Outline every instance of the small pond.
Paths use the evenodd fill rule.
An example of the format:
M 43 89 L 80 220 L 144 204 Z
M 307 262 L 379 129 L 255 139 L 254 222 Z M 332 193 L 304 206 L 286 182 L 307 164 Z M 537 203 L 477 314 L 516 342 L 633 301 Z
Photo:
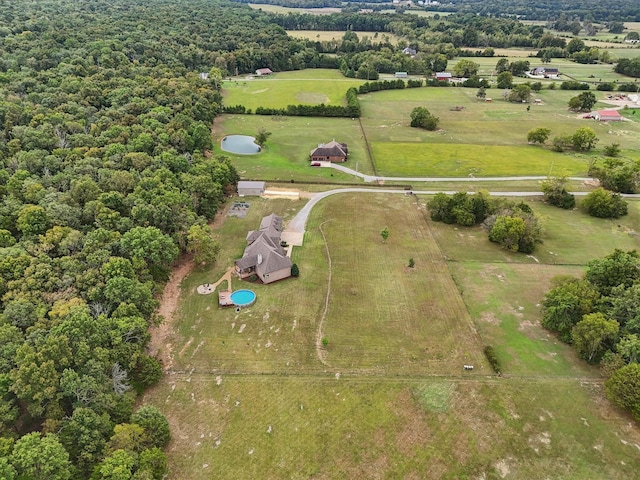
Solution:
M 230 135 L 223 138 L 221 145 L 222 150 L 232 153 L 239 154 L 256 154 L 261 151 L 261 147 L 254 143 L 255 138 L 251 136 L 241 135 Z

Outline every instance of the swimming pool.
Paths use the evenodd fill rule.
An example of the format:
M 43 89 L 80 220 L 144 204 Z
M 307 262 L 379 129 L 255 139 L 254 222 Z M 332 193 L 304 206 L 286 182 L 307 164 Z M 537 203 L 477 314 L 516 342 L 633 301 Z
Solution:
M 221 149 L 230 153 L 243 154 L 247 155 L 250 154 L 258 154 L 262 149 L 254 142 L 255 138 L 251 136 L 241 135 L 230 135 L 225 137 L 224 137 L 221 143 Z
M 238 307 L 246 307 L 250 306 L 254 304 L 256 299 L 256 294 L 250 290 L 242 289 L 233 292 L 230 297 L 231 301 Z

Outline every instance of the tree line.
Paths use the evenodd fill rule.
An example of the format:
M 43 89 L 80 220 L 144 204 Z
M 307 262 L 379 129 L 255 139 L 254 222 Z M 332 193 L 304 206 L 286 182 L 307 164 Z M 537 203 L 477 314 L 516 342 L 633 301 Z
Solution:
M 557 335 L 560 340 L 573 346 L 578 356 L 591 364 L 600 364 L 608 379 L 605 385 L 608 398 L 625 409 L 629 410 L 636 420 L 640 420 L 640 345 L 640 257 L 636 251 L 616 250 L 605 258 L 589 261 L 585 275 L 580 278 L 560 277 L 554 279 L 552 287 L 547 293 L 542 303 L 543 307 L 542 325 Z
M 149 326 L 157 322 L 157 296 L 180 252 L 194 252 L 199 262 L 213 262 L 218 246 L 207 224 L 234 188 L 239 176 L 227 158 L 212 155 L 210 125 L 222 106 L 218 84 L 200 79 L 198 69 L 215 65 L 218 55 L 186 55 L 185 35 L 192 32 L 194 45 L 216 36 L 195 14 L 198 6 L 215 12 L 219 2 L 199 0 L 185 6 L 179 2 L 45 1 L 20 4 L 1 2 L 0 65 L 0 478 L 83 479 L 132 478 L 162 479 L 167 469 L 162 449 L 170 437 L 165 416 L 151 407 L 136 408 L 136 397 L 162 376 L 161 363 L 146 353 Z M 257 19 L 253 35 L 269 35 L 272 28 Z M 246 21 L 253 14 L 229 12 L 229 19 Z M 221 25 L 225 16 L 219 12 L 215 23 Z

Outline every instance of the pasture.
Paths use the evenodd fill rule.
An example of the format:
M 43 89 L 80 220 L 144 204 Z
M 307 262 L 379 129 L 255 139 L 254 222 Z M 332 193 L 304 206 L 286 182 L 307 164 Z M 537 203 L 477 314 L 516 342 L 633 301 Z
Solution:
M 359 172 L 373 174 L 373 168 L 368 158 L 358 120 L 309 117 L 278 117 L 251 115 L 222 115 L 216 119 L 214 137 L 214 151 L 225 155 L 231 158 L 242 178 L 258 178 L 266 180 L 286 182 L 292 181 L 315 180 L 353 181 L 352 177 L 332 169 L 309 167 L 309 154 L 318 144 L 330 142 L 334 139 L 347 144 L 349 149 L 349 159 L 345 165 L 353 169 L 358 165 Z M 225 135 L 234 134 L 255 135 L 260 128 L 265 128 L 272 133 L 261 154 L 255 155 L 236 155 L 220 150 L 220 142 Z
M 308 69 L 300 71 L 279 72 L 267 77 L 252 76 L 245 78 L 237 78 L 223 82 L 222 91 L 225 105 L 243 105 L 254 112 L 257 107 L 284 108 L 288 105 L 301 104 L 313 104 L 344 105 L 347 88 L 360 86 L 366 80 L 351 79 L 344 77 L 338 70 L 322 69 Z
M 277 181 L 325 179 L 339 181 L 353 181 L 352 177 L 338 172 L 308 168 L 308 154 L 317 144 L 336 139 L 349 144 L 350 156 L 346 166 L 371 175 L 375 171 L 367 153 L 364 137 L 369 141 L 378 174 L 389 176 L 475 176 L 542 175 L 584 175 L 603 147 L 612 143 L 618 143 L 627 157 L 636 159 L 640 153 L 640 123 L 629 114 L 630 121 L 609 124 L 585 119 L 567 109 L 567 101 L 580 92 L 544 89 L 533 94 L 541 103 L 526 105 L 507 102 L 502 98 L 503 90 L 487 89 L 487 96 L 492 98 L 491 103 L 476 99 L 477 89 L 454 87 L 383 91 L 359 96 L 363 114 L 361 120 L 299 117 L 278 117 L 247 115 L 225 115 L 216 121 L 216 141 L 229 134 L 255 135 L 261 126 L 272 132 L 265 151 L 257 156 L 231 156 L 242 176 Z M 282 92 L 282 97 L 273 96 L 266 100 L 273 106 L 283 106 L 315 88 L 327 92 L 332 91 L 342 99 L 347 87 L 359 82 L 342 78 L 338 72 L 329 70 L 306 70 L 277 75 L 273 78 L 247 81 L 249 86 L 273 86 L 272 90 Z M 559 135 L 571 134 L 584 125 L 594 129 L 600 140 L 595 151 L 588 154 L 556 153 L 545 147 L 527 145 L 527 131 L 543 126 L 551 130 L 550 140 Z M 424 105 L 440 119 L 439 130 L 432 132 L 409 127 L 411 109 Z M 257 89 L 257 97 L 239 94 L 240 90 L 227 89 L 225 84 L 225 103 L 230 104 L 240 103 L 255 108 L 271 90 Z M 599 100 L 605 100 L 605 93 L 593 91 Z M 610 108 L 606 103 L 598 102 L 595 109 Z
M 305 39 L 313 41 L 330 41 L 341 42 L 346 31 L 329 31 L 307 30 L 288 30 L 287 33 L 290 37 Z M 400 37 L 392 33 L 387 32 L 361 31 L 357 31 L 356 34 L 361 42 L 367 37 L 372 44 L 387 42 L 396 45 L 401 39 Z
M 497 246 L 482 246 L 486 255 L 477 262 L 467 243 L 468 259 L 448 260 L 451 243 L 443 236 L 455 227 L 425 220 L 422 203 L 409 196 L 374 194 L 340 194 L 324 200 L 311 212 L 304 247 L 294 249 L 293 259 L 300 267 L 301 277 L 267 285 L 251 285 L 259 297 L 255 305 L 240 312 L 218 309 L 214 296 L 199 296 L 193 291 L 199 283 L 215 281 L 243 248 L 246 231 L 255 227 L 262 215 L 275 212 L 289 220 L 305 201 L 253 199 L 246 219 L 229 218 L 215 231 L 223 246 L 219 261 L 214 269 L 194 271 L 184 282 L 172 343 L 173 367 L 158 386 L 145 394 L 144 402 L 158 405 L 170 420 L 173 438 L 167 450 L 172 479 L 333 478 L 537 478 L 594 479 L 631 478 L 635 475 L 640 434 L 627 419 L 604 402 L 598 371 L 577 361 L 569 348 L 559 344 L 538 327 L 540 299 L 554 274 L 580 274 L 581 266 L 538 264 L 523 256 L 506 264 Z M 490 375 L 481 353 L 482 345 L 491 343 L 503 362 L 503 378 Z M 605 237 L 610 226 L 593 223 L 594 232 Z M 317 349 L 318 332 L 329 340 L 326 348 Z M 379 233 L 384 225 L 391 231 L 387 242 L 383 242 Z M 462 372 L 461 363 L 474 363 L 474 372 Z M 405 266 L 409 257 L 416 261 L 413 270 Z M 234 290 L 245 285 L 234 279 Z

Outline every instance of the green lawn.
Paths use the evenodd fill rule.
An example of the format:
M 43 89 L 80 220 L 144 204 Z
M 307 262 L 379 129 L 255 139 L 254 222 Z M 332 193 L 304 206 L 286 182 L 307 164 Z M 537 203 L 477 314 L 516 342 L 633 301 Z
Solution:
M 353 182 L 353 177 L 325 169 L 311 169 L 308 165 L 308 154 L 317 144 L 336 139 L 349 145 L 350 155 L 347 166 L 372 175 L 374 170 L 366 151 L 363 132 L 370 143 L 377 171 L 380 175 L 395 176 L 438 175 L 540 175 L 553 174 L 582 175 L 586 173 L 589 162 L 598 156 L 603 146 L 618 142 L 627 158 L 637 158 L 640 153 L 640 122 L 622 122 L 615 124 L 586 121 L 567 109 L 567 101 L 578 92 L 545 89 L 534 96 L 542 101 L 540 105 L 527 106 L 503 101 L 501 91 L 490 89 L 487 94 L 493 97 L 493 102 L 481 102 L 475 97 L 476 89 L 451 87 L 410 89 L 378 92 L 360 96 L 363 114 L 361 122 L 345 119 L 240 115 L 226 115 L 217 120 L 215 132 L 217 142 L 229 134 L 255 134 L 262 126 L 272 132 L 264 152 L 256 156 L 240 156 L 230 155 L 244 178 L 257 178 L 273 181 L 328 181 Z M 589 154 L 555 153 L 548 148 L 526 145 L 527 131 L 542 126 L 551 129 L 551 137 L 572 133 L 583 125 L 595 129 L 600 141 L 595 151 Z M 345 92 L 343 79 L 331 79 L 337 72 L 326 70 L 308 70 L 300 72 L 286 72 L 290 79 L 280 83 L 289 85 L 288 95 L 294 95 L 316 80 L 308 80 L 316 74 L 326 76 L 324 83 L 341 85 L 340 91 Z M 438 132 L 430 132 L 408 127 L 411 109 L 424 105 L 440 119 Z M 596 92 L 597 98 L 604 99 L 604 93 Z M 273 79 L 260 79 L 255 82 L 271 82 Z M 606 104 L 598 103 L 595 108 L 605 108 Z M 463 107 L 457 112 L 453 106 Z
M 482 226 L 472 227 L 446 226 L 436 223 L 435 237 L 449 260 L 467 262 L 536 263 L 562 265 L 585 265 L 589 260 L 606 256 L 616 248 L 625 250 L 640 249 L 640 201 L 629 201 L 629 214 L 619 219 L 601 219 L 590 216 L 580 210 L 563 210 L 546 204 L 539 200 L 533 200 L 528 203 L 539 218 L 544 231 L 542 244 L 537 246 L 533 256 L 526 256 L 496 249 L 496 245 L 488 240 L 486 231 Z M 425 197 L 422 201 L 426 204 L 430 197 Z
M 517 147 L 509 146 L 475 145 L 425 142 L 421 143 L 379 142 L 372 145 L 378 175 L 386 176 L 448 176 L 465 177 L 469 175 L 484 176 L 539 175 L 570 176 L 586 175 L 589 162 L 585 159 L 561 154 L 533 146 L 523 146 Z
M 284 108 L 288 105 L 307 104 L 314 104 L 341 105 L 345 104 L 345 97 L 347 89 L 351 87 L 357 87 L 366 81 L 346 78 L 338 70 L 322 69 L 308 69 L 299 71 L 279 72 L 266 77 L 237 78 L 223 82 L 222 91 L 224 104 L 231 106 L 240 104 L 253 111 L 258 107 L 279 108 Z
M 171 479 L 444 478 L 534 478 L 593 479 L 634 478 L 640 433 L 604 400 L 599 371 L 576 360 L 570 348 L 559 343 L 538 326 L 540 301 L 554 274 L 580 274 L 582 266 L 539 264 L 524 255 L 505 264 L 503 251 L 489 242 L 449 238 L 455 227 L 425 221 L 421 205 L 410 196 L 336 194 L 317 205 L 310 216 L 304 247 L 294 248 L 293 259 L 300 267 L 301 277 L 267 285 L 250 285 L 257 294 L 256 305 L 239 311 L 217 308 L 215 297 L 194 294 L 196 285 L 215 281 L 243 249 L 246 231 L 255 228 L 263 214 L 274 212 L 289 220 L 305 201 L 253 199 L 246 219 L 229 218 L 215 231 L 223 246 L 216 268 L 196 271 L 183 282 L 175 332 L 171 339 L 173 362 L 171 371 L 142 401 L 157 405 L 169 418 L 173 438 L 167 450 Z M 491 376 L 480 352 L 484 344 L 493 344 L 503 365 L 503 378 Z M 605 241 L 610 223 L 594 223 L 588 238 L 601 250 L 615 245 Z M 565 214 L 579 217 L 581 213 L 548 209 L 565 235 L 573 228 Z M 635 203 L 625 225 L 638 224 L 639 209 Z M 316 350 L 318 331 L 330 341 L 325 349 Z M 579 257 L 561 251 L 558 263 Z M 379 233 L 385 225 L 391 230 L 386 244 Z M 468 254 L 452 262 L 452 248 Z M 462 372 L 462 363 L 475 364 L 474 372 Z M 415 258 L 415 268 L 407 268 L 408 258 Z M 248 286 L 234 279 L 233 289 Z M 583 251 L 584 258 L 592 258 L 593 252 Z
M 310 167 L 309 153 L 321 143 L 327 143 L 334 139 L 348 144 L 349 156 L 346 166 L 359 171 L 372 174 L 374 169 L 369 161 L 358 120 L 309 117 L 277 117 L 250 115 L 222 115 L 216 119 L 214 140 L 216 153 L 223 153 L 231 158 L 241 177 L 283 181 L 333 181 L 350 182 L 355 181 L 353 177 L 331 169 Z M 265 128 L 272 133 L 263 152 L 257 155 L 236 155 L 221 151 L 219 145 L 224 136 L 234 134 L 255 135 L 260 128 Z

